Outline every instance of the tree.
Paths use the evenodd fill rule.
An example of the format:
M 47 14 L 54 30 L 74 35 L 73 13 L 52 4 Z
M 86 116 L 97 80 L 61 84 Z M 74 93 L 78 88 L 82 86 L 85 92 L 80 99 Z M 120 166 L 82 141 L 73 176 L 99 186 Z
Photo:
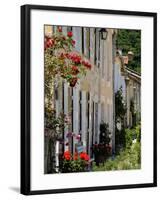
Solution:
M 133 30 L 119 29 L 118 32 L 116 41 L 117 47 L 118 48 L 122 50 L 123 55 L 127 55 L 128 51 L 132 51 L 134 53 L 134 57 L 132 61 L 129 61 L 128 66 L 130 68 L 140 73 L 141 69 L 141 31 L 139 30 Z

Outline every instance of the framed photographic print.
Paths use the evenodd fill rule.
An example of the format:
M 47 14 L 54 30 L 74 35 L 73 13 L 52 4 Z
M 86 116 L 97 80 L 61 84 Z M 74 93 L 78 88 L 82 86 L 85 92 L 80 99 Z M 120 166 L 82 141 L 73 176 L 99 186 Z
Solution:
M 157 14 L 148 12 L 123 11 L 83 8 L 61 7 L 33 5 L 23 5 L 21 9 L 21 193 L 26 195 L 35 194 L 71 192 L 117 189 L 149 187 L 157 186 L 157 57 Z

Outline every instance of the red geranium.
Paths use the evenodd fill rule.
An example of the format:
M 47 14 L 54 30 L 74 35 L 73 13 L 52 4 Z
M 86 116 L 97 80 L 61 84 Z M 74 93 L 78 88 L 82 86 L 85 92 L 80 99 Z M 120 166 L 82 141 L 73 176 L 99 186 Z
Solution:
M 72 37 L 73 35 L 73 34 L 70 30 L 67 34 L 68 37 Z
M 71 67 L 72 69 L 72 73 L 73 75 L 77 75 L 79 72 L 79 70 L 77 66 L 73 66 Z
M 74 156 L 73 160 L 74 158 L 74 160 L 78 160 L 78 153 L 75 153 Z
M 91 69 L 92 66 L 91 65 L 88 61 L 83 60 L 82 63 L 83 65 L 89 69 Z
M 71 159 L 71 155 L 69 151 L 65 151 L 63 156 L 65 159 L 66 160 L 70 160 Z
M 82 152 L 81 154 L 80 152 L 80 157 L 82 160 L 89 161 L 89 157 L 87 153 L 86 152 Z
M 67 53 L 66 56 L 67 58 L 72 60 L 75 64 L 80 64 L 81 60 L 81 57 L 78 53 L 74 52 L 69 52 L 71 53 Z
M 53 39 L 48 37 L 47 35 L 45 38 L 45 42 L 44 46 L 45 50 L 48 48 L 49 48 L 53 47 L 54 43 L 54 40 Z
M 58 33 L 50 37 L 49 36 L 45 36 L 45 37 L 44 43 L 45 53 L 49 55 L 45 57 L 45 67 L 50 69 L 49 70 L 51 75 L 50 77 L 58 75 L 62 77 L 64 79 L 69 83 L 71 87 L 74 87 L 77 83 L 80 78 L 86 75 L 87 70 L 91 70 L 91 66 L 90 62 L 81 56 L 80 53 L 73 51 L 71 47 L 75 45 L 75 40 L 72 39 L 73 34 L 70 30 L 67 34 L 67 36 L 65 36 L 60 32 L 62 32 L 62 28 L 60 25 L 57 30 Z M 46 51 L 48 48 L 49 48 L 49 51 Z M 52 51 L 50 51 L 51 48 Z

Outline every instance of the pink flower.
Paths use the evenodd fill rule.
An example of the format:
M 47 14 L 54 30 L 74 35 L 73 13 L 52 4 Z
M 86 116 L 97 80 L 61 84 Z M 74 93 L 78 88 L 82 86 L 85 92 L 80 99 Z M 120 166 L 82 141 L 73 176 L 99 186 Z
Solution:
M 74 46 L 76 42 L 74 41 L 76 40 L 72 40 L 72 45 Z
M 76 137 L 77 140 L 80 140 L 80 136 L 81 137 L 79 133 Z

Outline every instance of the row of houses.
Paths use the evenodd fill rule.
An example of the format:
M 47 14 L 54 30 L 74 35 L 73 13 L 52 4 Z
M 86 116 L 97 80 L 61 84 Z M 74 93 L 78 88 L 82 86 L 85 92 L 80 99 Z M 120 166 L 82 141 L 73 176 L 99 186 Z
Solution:
M 72 132 L 80 135 L 80 142 L 84 149 L 92 158 L 92 153 L 91 148 L 94 143 L 99 143 L 100 127 L 101 122 L 108 123 L 111 136 L 111 143 L 113 152 L 115 152 L 115 93 L 121 86 L 123 89 L 123 94 L 126 101 L 127 107 L 126 125 L 130 127 L 133 122 L 130 106 L 130 102 L 133 100 L 135 108 L 140 112 L 141 103 L 140 94 L 141 79 L 140 75 L 126 67 L 127 60 L 121 54 L 117 52 L 115 43 L 117 34 L 117 29 L 109 29 L 81 27 L 62 27 L 63 34 L 66 35 L 68 31 L 72 31 L 74 40 L 76 41 L 75 50 L 88 59 L 92 65 L 91 69 L 84 77 L 79 80 L 79 84 L 72 88 L 64 81 L 59 82 L 59 85 L 53 88 L 55 96 L 53 97 L 54 105 L 57 115 L 63 111 L 65 115 L 71 114 L 71 124 L 67 129 L 66 127 L 63 134 L 64 144 L 61 148 L 59 144 L 59 152 L 69 150 L 74 152 L 79 141 L 74 137 L 69 142 L 69 137 L 66 137 L 69 132 Z M 44 30 L 46 35 L 52 35 L 57 29 L 57 27 L 48 25 Z M 45 152 L 45 156 L 47 156 L 47 144 L 46 142 Z M 70 143 L 70 145 L 65 145 L 66 143 Z
M 141 121 L 141 75 L 135 71 L 134 71 L 127 67 L 129 60 L 128 60 L 130 56 L 122 56 L 120 51 L 117 51 L 116 54 L 114 66 L 115 70 L 115 76 L 114 87 L 115 93 L 120 89 L 118 88 L 122 88 L 124 98 L 126 105 L 127 112 L 125 118 L 125 127 L 131 127 L 137 123 Z

